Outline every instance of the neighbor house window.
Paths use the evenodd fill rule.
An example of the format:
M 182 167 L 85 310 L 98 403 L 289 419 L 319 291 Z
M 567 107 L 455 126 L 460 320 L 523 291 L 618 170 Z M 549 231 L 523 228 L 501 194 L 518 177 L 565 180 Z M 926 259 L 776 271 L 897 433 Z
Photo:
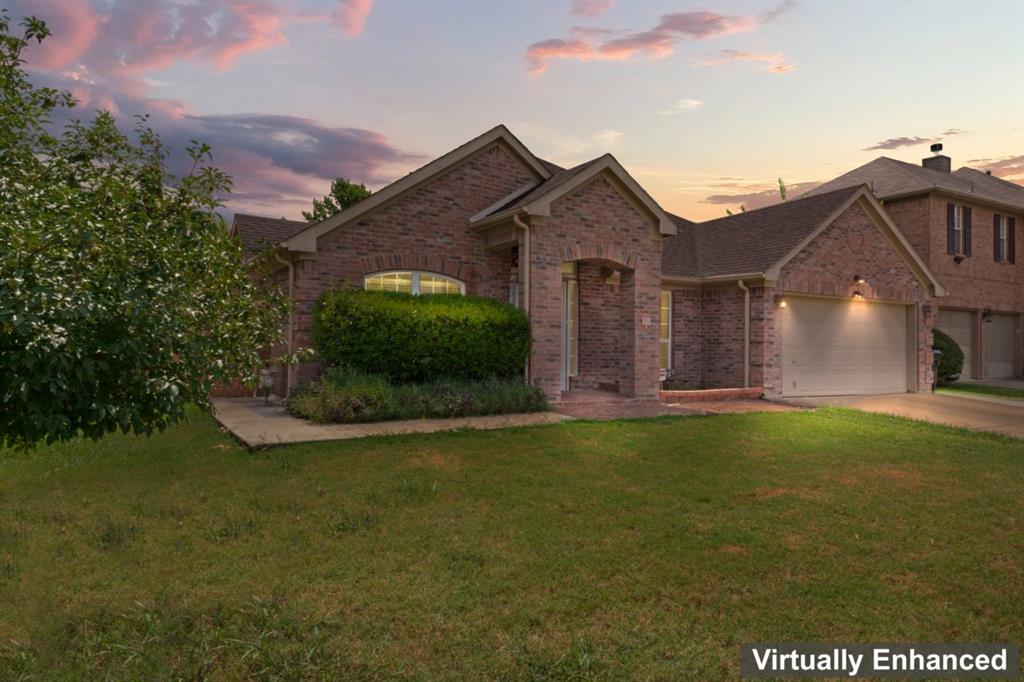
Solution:
M 671 291 L 660 291 L 660 298 L 659 334 L 660 342 L 660 369 L 665 370 L 671 369 L 672 365 L 672 359 L 671 355 L 672 347 L 671 337 L 672 331 L 672 295 Z
M 465 294 L 465 284 L 456 279 L 428 272 L 412 271 L 393 271 L 368 275 L 364 278 L 366 290 L 406 293 L 417 295 L 422 294 Z
M 956 255 L 971 256 L 971 226 L 972 208 L 948 202 L 947 207 L 947 253 Z
M 1008 252 L 1009 254 L 1008 243 L 1009 239 L 1007 219 L 1005 216 L 995 215 L 994 220 L 994 229 L 993 233 L 994 239 L 994 259 L 998 262 L 1004 262 L 1008 261 Z

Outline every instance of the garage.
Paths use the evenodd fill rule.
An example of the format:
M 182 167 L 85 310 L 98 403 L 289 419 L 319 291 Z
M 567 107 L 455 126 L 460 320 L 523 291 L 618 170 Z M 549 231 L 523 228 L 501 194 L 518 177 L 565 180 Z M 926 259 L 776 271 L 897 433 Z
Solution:
M 807 396 L 899 393 L 908 391 L 908 306 L 844 299 L 811 298 L 788 296 L 779 311 L 782 325 L 783 396 Z
M 940 310 L 936 327 L 954 339 L 961 349 L 964 356 L 963 368 L 961 374 L 962 378 L 969 378 L 973 376 L 972 368 L 973 350 L 974 346 L 973 341 L 974 335 L 973 331 L 975 314 L 970 311 Z
M 990 321 L 985 324 L 986 344 L 986 356 L 985 360 L 986 378 L 1011 378 L 1015 376 L 1016 335 L 1017 319 L 1016 315 L 995 314 Z

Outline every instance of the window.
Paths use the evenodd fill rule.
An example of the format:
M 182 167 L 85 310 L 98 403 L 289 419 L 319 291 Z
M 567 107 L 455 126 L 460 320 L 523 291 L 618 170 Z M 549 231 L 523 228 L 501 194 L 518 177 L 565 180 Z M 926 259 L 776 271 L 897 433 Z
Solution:
M 563 285 L 563 353 L 564 373 L 566 378 L 578 376 L 579 322 L 579 292 L 576 262 L 563 262 L 561 266 Z M 569 385 L 563 380 L 563 388 L 567 389 Z
M 417 294 L 464 294 L 465 290 L 464 284 L 456 279 L 432 273 L 416 271 L 394 271 L 367 275 L 364 279 L 365 283 L 364 288 L 371 291 L 384 291 Z
M 963 244 L 964 244 L 963 235 L 963 206 L 956 206 L 954 213 L 954 252 L 958 254 L 964 253 Z
M 672 359 L 671 355 L 672 347 L 672 291 L 660 291 L 660 298 L 659 332 L 660 344 L 660 369 L 665 370 L 671 369 L 672 365 Z
M 993 233 L 994 241 L 994 258 L 996 262 L 1007 262 L 1009 253 L 1008 244 L 1009 238 L 1007 220 L 1006 216 L 995 215 L 994 220 L 994 229 Z
M 971 228 L 972 208 L 948 202 L 947 207 L 947 253 L 958 256 L 971 256 Z

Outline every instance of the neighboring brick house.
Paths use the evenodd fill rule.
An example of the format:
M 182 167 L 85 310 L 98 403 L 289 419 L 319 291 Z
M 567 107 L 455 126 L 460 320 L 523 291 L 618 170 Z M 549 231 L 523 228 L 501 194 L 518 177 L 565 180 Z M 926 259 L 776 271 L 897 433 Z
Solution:
M 682 387 L 763 387 L 770 396 L 920 390 L 931 384 L 931 298 L 945 292 L 866 187 L 854 187 L 698 225 L 666 213 L 609 154 L 567 170 L 536 157 L 503 126 L 498 126 L 327 220 L 312 225 L 237 216 L 233 228 L 254 255 L 268 243 L 272 280 L 291 293 L 297 310 L 289 324 L 288 343 L 293 347 L 310 345 L 315 302 L 323 292 L 344 282 L 372 289 L 418 293 L 459 292 L 508 301 L 524 309 L 530 316 L 533 344 L 526 374 L 552 399 L 574 389 L 606 389 L 641 398 L 655 398 L 662 377 Z M 280 378 L 289 387 L 317 375 L 315 362 Z
M 921 166 L 881 157 L 816 188 L 811 195 L 861 183 L 868 185 L 911 244 L 949 293 L 941 302 L 935 326 L 954 337 L 965 353 L 964 376 L 980 379 L 1020 377 L 1024 358 L 1021 321 L 1024 316 L 1024 265 L 1016 237 L 1018 225 L 1024 224 L 1024 187 L 967 167 L 951 172 L 951 158 L 940 154 L 923 160 Z

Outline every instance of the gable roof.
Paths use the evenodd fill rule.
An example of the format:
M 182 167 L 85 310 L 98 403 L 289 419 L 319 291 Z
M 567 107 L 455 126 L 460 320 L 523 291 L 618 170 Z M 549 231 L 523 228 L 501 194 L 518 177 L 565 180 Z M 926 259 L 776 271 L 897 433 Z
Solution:
M 268 245 L 275 245 L 309 226 L 308 222 L 289 220 L 282 218 L 278 219 L 248 214 L 235 213 L 230 233 L 238 235 L 246 252 L 250 254 L 257 253 Z
M 470 219 L 470 223 L 476 227 L 481 227 L 501 221 L 517 213 L 524 212 L 531 215 L 548 216 L 553 202 L 580 187 L 600 174 L 607 173 L 617 181 L 621 187 L 641 207 L 651 214 L 657 222 L 658 231 L 662 234 L 676 235 L 676 224 L 652 197 L 643 189 L 611 154 L 604 155 L 557 173 L 532 188 L 521 188 L 496 204 L 485 209 Z
M 971 200 L 993 203 L 1024 212 L 1024 195 L 1007 188 L 997 187 L 998 183 L 1006 183 L 971 169 L 961 169 L 954 173 L 948 173 L 885 157 L 880 157 L 846 173 L 809 191 L 806 195 L 814 195 L 865 183 L 879 199 L 891 199 L 938 191 Z M 989 181 L 982 181 L 978 176 L 985 176 Z
M 663 243 L 662 274 L 665 278 L 696 279 L 735 279 L 760 277 L 776 280 L 781 269 L 850 206 L 858 201 L 887 234 L 891 242 L 921 282 L 939 296 L 944 295 L 943 289 L 866 186 L 859 185 L 792 200 L 771 206 L 697 224 L 678 218 L 679 234 Z
M 863 186 L 856 186 L 809 197 L 796 199 L 695 225 L 691 223 L 679 233 L 686 235 L 688 243 L 675 238 L 664 241 L 662 264 L 663 276 L 692 277 L 716 277 L 766 272 L 824 222 L 849 204 Z
M 973 183 L 975 187 L 980 188 L 987 194 L 999 197 L 1001 201 L 1010 204 L 1021 204 L 1024 209 L 1024 186 L 1009 181 L 969 167 L 962 167 L 953 173 L 956 176 Z
M 535 156 L 503 124 L 493 128 L 390 184 L 354 205 L 287 238 L 282 244 L 287 250 L 312 252 L 316 250 L 317 239 L 324 234 L 356 219 L 386 202 L 441 173 L 495 142 L 501 141 L 508 145 L 535 173 L 539 181 L 548 180 L 558 167 L 554 164 L 542 161 Z

